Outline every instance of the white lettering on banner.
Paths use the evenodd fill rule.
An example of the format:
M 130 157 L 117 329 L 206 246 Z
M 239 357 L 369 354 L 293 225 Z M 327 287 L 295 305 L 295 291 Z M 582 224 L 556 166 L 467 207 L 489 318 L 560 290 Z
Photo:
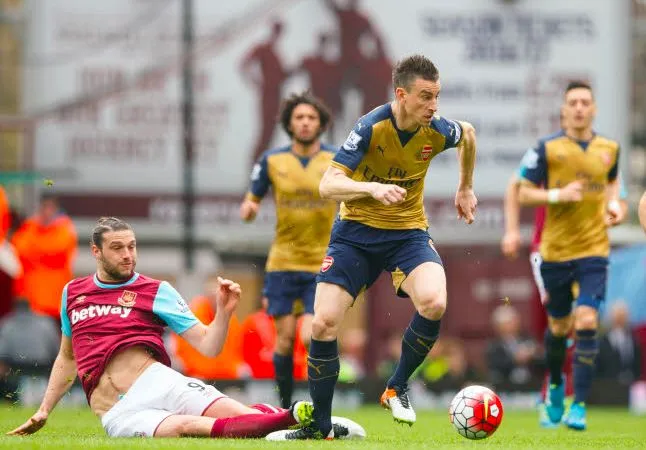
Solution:
M 592 83 L 599 108 L 594 127 L 605 135 L 623 141 L 628 135 L 628 47 L 627 10 L 612 2 L 545 0 L 538 2 L 518 2 L 512 7 L 479 0 L 410 0 L 404 9 L 396 2 L 381 2 L 378 9 L 360 1 L 357 13 L 369 25 L 356 42 L 343 42 L 345 22 L 323 2 L 315 0 L 281 0 L 269 11 L 264 0 L 240 0 L 223 9 L 213 0 L 195 0 L 195 13 L 200 19 L 195 87 L 195 121 L 196 141 L 195 188 L 202 195 L 241 197 L 248 188 L 250 174 L 260 152 L 289 142 L 275 118 L 283 94 L 309 88 L 323 93 L 335 111 L 334 128 L 323 137 L 333 145 L 356 150 L 368 121 L 363 120 L 350 132 L 361 115 L 393 98 L 390 76 L 393 63 L 414 50 L 432 57 L 441 73 L 442 94 L 438 113 L 451 120 L 466 120 L 476 127 L 478 152 L 473 184 L 477 195 L 500 199 L 526 148 L 535 145 L 537 138 L 559 130 L 559 110 L 564 86 L 571 78 L 582 78 Z M 174 196 L 182 191 L 181 71 L 177 62 L 181 9 L 177 1 L 159 10 L 155 20 L 124 34 L 125 26 L 146 13 L 150 2 L 66 0 L 33 0 L 32 19 L 39 27 L 28 27 L 26 54 L 52 59 L 55 55 L 83 54 L 78 58 L 64 57 L 65 64 L 25 65 L 24 111 L 40 111 L 125 84 L 131 89 L 98 102 L 80 104 L 36 125 L 35 170 L 67 167 L 79 175 L 75 179 L 55 181 L 58 192 L 72 195 L 93 192 L 118 195 Z M 434 198 L 454 197 L 458 162 L 451 150 L 434 157 L 424 192 Z M 318 35 L 333 29 L 334 38 L 325 77 L 316 78 Z M 199 215 L 220 218 L 229 207 L 220 204 L 203 208 Z M 390 32 L 389 23 L 409 23 L 405 34 Z M 359 83 L 334 74 L 357 70 Z M 118 44 L 101 47 L 105 36 L 114 36 Z M 272 39 L 272 24 L 281 22 L 282 28 Z M 178 234 L 178 220 L 167 233 Z M 156 212 L 174 210 L 158 204 Z
M 117 315 L 122 318 L 127 318 L 131 312 L 133 308 L 108 305 L 92 305 L 88 307 L 80 309 L 73 309 L 71 316 L 71 324 L 73 325 L 80 321 L 83 321 L 89 318 L 101 317 L 109 315 Z

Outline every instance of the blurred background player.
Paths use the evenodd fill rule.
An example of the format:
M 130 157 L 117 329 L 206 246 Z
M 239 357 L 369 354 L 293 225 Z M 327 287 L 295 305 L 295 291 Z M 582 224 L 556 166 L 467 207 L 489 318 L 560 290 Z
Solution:
M 409 378 L 422 362 L 438 337 L 440 321 L 446 307 L 446 280 L 441 260 L 427 231 L 428 225 L 423 206 L 424 179 L 431 159 L 446 149 L 457 146 L 460 163 L 460 179 L 455 201 L 458 217 L 473 223 L 476 201 L 472 188 L 472 179 L 475 160 L 475 131 L 471 125 L 436 117 L 440 89 L 439 72 L 429 58 L 415 54 L 400 61 L 393 73 L 395 101 L 380 106 L 359 119 L 321 181 L 320 192 L 323 197 L 342 202 L 340 216 L 333 229 L 329 247 L 317 278 L 316 300 L 308 365 L 309 388 L 314 404 L 315 426 L 283 434 L 285 439 L 328 439 L 336 437 L 331 422 L 332 401 L 340 367 L 337 340 L 338 330 L 346 311 L 362 290 L 371 286 L 384 269 L 392 273 L 393 284 L 399 296 L 411 298 L 417 311 L 403 337 L 401 359 L 381 399 L 383 406 L 391 410 L 395 420 L 413 425 L 416 417 L 406 392 Z
M 27 422 L 8 433 L 14 435 L 33 434 L 44 426 L 51 411 L 72 385 L 78 373 L 92 411 L 99 417 L 106 432 L 111 437 L 174 437 L 189 436 L 222 437 L 262 437 L 272 431 L 299 424 L 297 418 L 307 424 L 311 417 L 311 404 L 298 401 L 291 410 L 280 410 L 263 405 L 247 406 L 227 397 L 211 386 L 170 369 L 170 360 L 162 341 L 165 324 L 205 355 L 216 356 L 227 338 L 228 324 L 241 295 L 240 285 L 229 280 L 218 279 L 217 315 L 207 326 L 196 318 L 177 291 L 167 282 L 153 279 L 136 272 L 137 253 L 135 235 L 130 225 L 117 218 L 101 218 L 92 232 L 91 248 L 97 267 L 95 274 L 73 280 L 63 288 L 61 310 L 62 334 L 60 348 L 52 369 L 48 386 L 39 410 Z
M 528 150 L 525 156 L 519 197 L 521 204 L 534 205 L 547 204 L 546 215 L 540 246 L 542 279 L 550 301 L 545 305 L 548 313 L 548 333 L 546 339 L 546 350 L 550 379 L 546 410 L 552 422 L 557 423 L 563 418 L 565 390 L 562 375 L 567 337 L 573 327 L 575 331 L 575 345 L 573 366 L 574 402 L 563 422 L 569 427 L 578 430 L 586 429 L 586 413 L 585 404 L 590 388 L 598 347 L 598 309 L 605 296 L 609 247 L 607 227 L 621 222 L 625 214 L 619 203 L 618 168 L 619 146 L 616 142 L 598 135 L 591 129 L 596 109 L 591 87 L 583 82 L 572 82 L 566 87 L 562 109 L 566 129 L 540 140 L 536 148 Z M 576 308 L 572 316 L 572 286 L 575 281 L 579 287 Z
M 525 160 L 523 158 L 517 172 L 512 175 L 508 182 L 504 197 L 504 221 L 505 229 L 501 244 L 502 253 L 510 260 L 516 260 L 521 245 L 520 222 L 520 215 L 521 205 L 519 199 L 519 192 Z M 534 224 L 531 241 L 529 259 L 533 277 L 539 294 L 540 304 L 536 309 L 542 315 L 545 311 L 544 306 L 548 299 L 540 272 L 541 261 L 540 249 L 541 237 L 545 221 L 546 205 L 539 205 L 534 208 Z M 574 393 L 572 381 L 572 346 L 568 344 L 563 370 L 563 374 L 565 381 L 565 395 L 570 398 Z M 545 378 L 541 391 L 539 409 L 539 422 L 542 427 L 551 428 L 554 424 L 547 415 L 545 409 L 545 396 L 548 390 L 550 382 L 549 370 Z M 625 216 L 628 210 L 627 195 L 624 185 L 619 174 L 620 192 L 620 204 Z M 564 115 L 561 110 L 560 117 L 561 130 L 565 130 Z M 541 330 L 546 330 L 547 322 L 541 322 Z M 573 290 L 573 296 L 577 295 L 578 286 L 574 285 Z
M 263 291 L 268 300 L 268 314 L 274 317 L 277 335 L 274 359 L 275 373 L 282 407 L 290 406 L 293 387 L 293 353 L 298 317 L 305 313 L 301 327 L 302 342 L 309 343 L 314 301 L 316 276 L 324 256 L 337 208 L 336 202 L 320 198 L 319 183 L 323 174 L 334 156 L 334 148 L 320 142 L 320 138 L 330 121 L 330 115 L 323 103 L 309 92 L 292 95 L 283 102 L 279 115 L 282 127 L 291 139 L 290 145 L 266 151 L 254 166 L 251 177 L 251 187 L 240 207 L 240 217 L 248 223 L 255 219 L 262 199 L 271 187 L 273 192 L 277 216 L 276 233 L 267 259 L 265 281 Z

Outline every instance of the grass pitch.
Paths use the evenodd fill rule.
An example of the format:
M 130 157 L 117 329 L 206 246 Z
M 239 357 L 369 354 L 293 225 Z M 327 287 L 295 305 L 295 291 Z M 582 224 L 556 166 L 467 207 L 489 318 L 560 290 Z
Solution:
M 501 427 L 491 438 L 481 441 L 470 441 L 458 435 L 449 422 L 447 413 L 436 411 L 418 411 L 418 422 L 412 427 L 395 424 L 389 413 L 377 407 L 365 407 L 354 411 L 334 411 L 335 415 L 344 415 L 360 423 L 367 430 L 368 438 L 364 441 L 316 441 L 277 443 L 260 440 L 220 440 L 185 438 L 179 439 L 113 439 L 106 437 L 98 419 L 86 408 L 63 408 L 54 411 L 45 427 L 37 434 L 27 437 L 0 436 L 0 449 L 54 449 L 77 450 L 106 449 L 259 449 L 308 449 L 327 448 L 377 449 L 390 450 L 480 448 L 511 449 L 631 449 L 646 448 L 646 417 L 635 416 L 622 409 L 593 409 L 589 411 L 588 432 L 575 432 L 563 428 L 555 430 L 543 430 L 538 427 L 536 412 L 526 412 L 506 411 Z M 25 421 L 32 414 L 33 409 L 6 406 L 0 408 L 0 428 L 3 432 L 12 429 Z

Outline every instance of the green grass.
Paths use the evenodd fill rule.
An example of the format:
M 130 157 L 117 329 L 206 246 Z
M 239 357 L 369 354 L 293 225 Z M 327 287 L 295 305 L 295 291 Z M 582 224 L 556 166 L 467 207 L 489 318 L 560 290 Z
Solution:
M 449 423 L 447 413 L 418 411 L 418 422 L 412 428 L 395 424 L 388 413 L 376 407 L 368 407 L 353 411 L 335 411 L 335 415 L 346 415 L 364 426 L 369 434 L 366 441 L 326 442 L 316 441 L 281 443 L 272 443 L 260 440 L 158 439 L 113 439 L 106 437 L 97 418 L 87 409 L 57 409 L 50 417 L 47 426 L 35 435 L 27 437 L 0 437 L 0 448 L 23 449 L 55 448 L 68 450 L 113 449 L 133 448 L 138 449 L 200 449 L 213 448 L 232 449 L 335 448 L 384 449 L 390 450 L 478 448 L 517 449 L 629 449 L 646 448 L 646 418 L 634 416 L 621 409 L 592 409 L 589 413 L 589 430 L 585 432 L 576 432 L 564 429 L 552 430 L 543 430 L 538 427 L 536 413 L 507 411 L 500 429 L 490 438 L 483 441 L 470 441 L 458 435 Z M 0 430 L 9 430 L 22 423 L 34 410 L 15 407 L 0 407 Z

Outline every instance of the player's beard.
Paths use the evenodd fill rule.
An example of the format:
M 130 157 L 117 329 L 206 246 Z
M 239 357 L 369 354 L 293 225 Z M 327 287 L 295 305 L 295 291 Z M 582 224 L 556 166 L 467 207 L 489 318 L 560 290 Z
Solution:
M 299 144 L 303 146 L 307 147 L 311 145 L 319 139 L 321 134 L 321 133 L 320 129 L 318 132 L 314 134 L 311 138 L 307 139 L 302 138 L 295 135 L 294 140 Z
M 101 257 L 101 262 L 103 271 L 111 278 L 111 281 L 127 281 L 133 276 L 136 265 L 136 260 L 132 259 L 132 266 L 129 272 L 125 272 L 120 270 L 118 264 L 116 265 L 112 264 L 103 257 Z

